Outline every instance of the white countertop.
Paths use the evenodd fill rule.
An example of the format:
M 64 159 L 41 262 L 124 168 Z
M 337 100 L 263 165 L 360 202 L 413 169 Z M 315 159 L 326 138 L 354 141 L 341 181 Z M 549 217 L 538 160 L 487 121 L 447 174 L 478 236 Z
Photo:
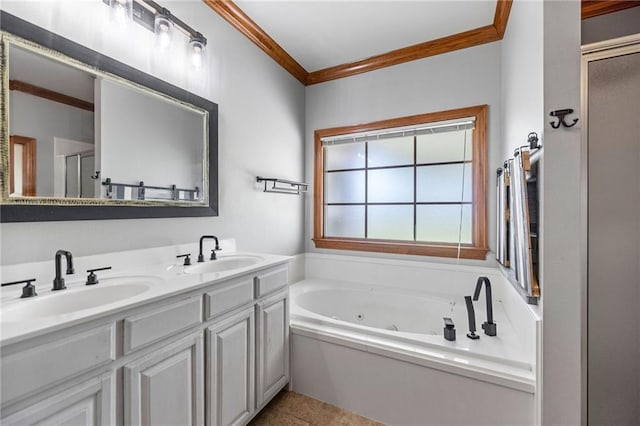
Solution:
M 35 283 L 38 296 L 29 298 L 20 299 L 22 284 L 3 287 L 0 296 L 0 345 L 4 346 L 63 328 L 104 317 L 165 298 L 178 295 L 226 281 L 238 276 L 269 267 L 287 263 L 292 257 L 259 253 L 240 253 L 233 251 L 219 252 L 218 259 L 237 258 L 244 256 L 256 257 L 256 263 L 249 266 L 218 272 L 196 273 L 187 274 L 180 258 L 175 260 L 175 253 L 185 253 L 185 246 L 174 246 L 165 248 L 160 248 L 94 256 L 74 259 L 76 273 L 72 275 L 63 275 L 67 289 L 51 292 L 52 282 L 55 272 L 53 261 L 11 266 L 2 268 L 2 283 L 20 279 L 37 278 Z M 44 305 L 51 306 L 49 302 L 59 300 L 63 303 L 73 294 L 81 292 L 87 294 L 95 289 L 96 298 L 106 293 L 103 289 L 128 283 L 143 283 L 148 289 L 124 299 L 111 302 L 107 299 L 104 303 L 92 300 L 92 307 L 63 314 L 42 315 L 38 310 Z M 85 270 L 103 266 L 113 266 L 111 270 L 97 272 L 99 284 L 87 287 Z M 11 320 L 9 313 L 18 308 L 23 318 L 18 321 Z M 197 250 L 191 251 L 192 265 L 197 265 Z M 33 317 L 29 317 L 29 303 L 33 306 Z M 144 260 L 136 265 L 131 262 L 137 258 Z M 67 268 L 63 257 L 62 262 L 62 272 Z

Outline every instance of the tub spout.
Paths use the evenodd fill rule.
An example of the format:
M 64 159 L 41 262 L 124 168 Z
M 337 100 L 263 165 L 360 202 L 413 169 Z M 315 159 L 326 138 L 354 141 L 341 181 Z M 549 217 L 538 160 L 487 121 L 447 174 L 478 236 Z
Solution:
M 476 340 L 480 338 L 476 333 L 475 313 L 471 296 L 465 296 L 465 301 L 468 315 L 469 329 L 469 333 L 467 333 L 467 337 L 473 340 Z
M 496 336 L 497 332 L 496 327 L 496 323 L 493 322 L 492 301 L 492 296 L 491 285 L 490 280 L 486 277 L 480 276 L 477 281 L 473 298 L 476 302 L 479 298 L 483 283 L 485 284 L 485 288 L 487 319 L 482 325 L 482 330 L 483 328 L 485 334 L 489 336 Z

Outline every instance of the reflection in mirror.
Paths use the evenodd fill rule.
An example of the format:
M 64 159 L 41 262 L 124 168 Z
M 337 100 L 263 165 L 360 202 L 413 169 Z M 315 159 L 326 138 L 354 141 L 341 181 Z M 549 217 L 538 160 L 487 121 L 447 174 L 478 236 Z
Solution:
M 14 188 L 9 194 L 16 196 L 116 199 L 121 200 L 170 200 L 174 202 L 205 202 L 206 131 L 206 112 L 178 101 L 107 76 L 96 74 L 21 46 L 9 44 L 9 130 L 12 140 L 35 140 L 35 151 L 28 157 L 22 144 L 14 145 L 12 168 Z M 36 162 L 31 179 L 35 179 L 35 193 L 23 189 L 29 177 L 22 179 L 26 168 L 21 166 L 25 162 Z
M 0 90 L 0 222 L 10 222 L 213 216 L 218 216 L 218 173 L 217 104 L 0 10 L 0 71 L 2 75 Z
M 44 197 L 65 196 L 66 156 L 84 153 L 93 153 L 95 144 L 94 131 L 94 77 L 88 73 L 11 44 L 8 49 L 9 57 L 9 128 L 10 138 L 14 140 L 32 140 L 36 149 L 24 160 L 36 163 L 31 178 L 35 180 L 35 194 L 31 191 L 21 191 L 20 187 L 10 193 L 15 195 Z M 14 182 L 21 180 L 20 176 L 26 170 L 17 168 L 15 155 L 12 174 Z

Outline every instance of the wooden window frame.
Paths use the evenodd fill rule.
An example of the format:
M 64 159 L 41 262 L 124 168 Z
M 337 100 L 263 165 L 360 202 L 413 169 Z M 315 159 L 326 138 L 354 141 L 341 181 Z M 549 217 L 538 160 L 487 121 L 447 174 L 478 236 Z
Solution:
M 316 248 L 389 253 L 456 258 L 475 259 L 484 260 L 488 251 L 487 240 L 487 122 L 488 105 L 480 105 L 450 110 L 391 119 L 356 125 L 316 130 L 314 134 L 314 241 Z M 475 129 L 473 133 L 473 146 L 472 169 L 473 176 L 472 201 L 472 244 L 446 243 L 431 243 L 410 241 L 382 240 L 359 238 L 330 237 L 324 236 L 324 154 L 322 138 L 408 126 L 465 118 L 475 117 Z

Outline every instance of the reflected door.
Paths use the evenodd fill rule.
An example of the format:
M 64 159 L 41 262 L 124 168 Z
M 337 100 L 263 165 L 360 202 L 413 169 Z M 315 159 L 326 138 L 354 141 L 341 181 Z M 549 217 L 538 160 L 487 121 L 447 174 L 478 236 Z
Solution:
M 12 135 L 10 139 L 10 194 L 17 196 L 36 196 L 36 140 L 33 138 Z
M 80 198 L 94 198 L 94 185 L 92 177 L 94 170 L 94 153 L 87 154 L 73 154 L 65 157 L 65 197 Z

